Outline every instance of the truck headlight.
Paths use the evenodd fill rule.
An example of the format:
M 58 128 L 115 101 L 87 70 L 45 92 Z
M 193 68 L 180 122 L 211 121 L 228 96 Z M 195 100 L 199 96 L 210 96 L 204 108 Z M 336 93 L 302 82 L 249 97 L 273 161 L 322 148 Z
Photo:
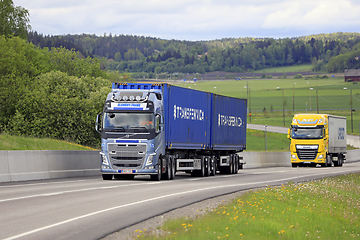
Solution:
M 105 154 L 104 153 L 100 153 L 103 166 L 104 165 L 109 165 L 109 162 Z
M 296 155 L 292 154 L 291 157 L 291 158 L 296 159 L 297 158 Z
M 154 154 L 150 154 L 147 159 L 145 166 L 152 165 L 153 163 L 153 159 L 155 155 L 155 152 Z
M 318 159 L 322 159 L 324 156 L 325 155 L 321 154 L 318 156 Z

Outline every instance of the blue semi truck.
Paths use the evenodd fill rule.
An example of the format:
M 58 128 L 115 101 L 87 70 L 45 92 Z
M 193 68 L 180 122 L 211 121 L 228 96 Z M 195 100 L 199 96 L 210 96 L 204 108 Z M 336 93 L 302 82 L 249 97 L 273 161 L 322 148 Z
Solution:
M 151 180 L 158 181 L 162 179 L 170 180 L 174 178 L 176 172 L 181 171 L 189 173 L 193 176 L 213 176 L 217 172 L 231 174 L 236 174 L 241 169 L 245 163 L 239 153 L 246 149 L 247 100 L 229 97 L 167 84 L 137 83 L 112 83 L 112 90 L 108 95 L 102 112 L 96 118 L 95 130 L 101 135 L 101 173 L 104 180 L 119 179 L 132 179 L 137 175 L 150 175 Z

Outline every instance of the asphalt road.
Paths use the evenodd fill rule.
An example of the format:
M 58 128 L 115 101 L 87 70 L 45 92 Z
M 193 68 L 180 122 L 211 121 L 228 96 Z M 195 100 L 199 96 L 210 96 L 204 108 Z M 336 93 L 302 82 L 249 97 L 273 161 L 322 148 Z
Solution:
M 213 177 L 193 178 L 186 174 L 178 173 L 173 181 L 152 182 L 148 176 L 140 176 L 132 180 L 120 180 L 105 181 L 100 177 L 93 178 L 49 180 L 17 183 L 0 183 L 0 239 L 87 239 L 98 239 L 116 231 L 177 208 L 210 198 L 243 190 L 266 186 L 276 186 L 291 181 L 298 182 L 321 178 L 327 176 L 356 172 L 360 172 L 360 162 L 353 163 L 345 163 L 343 167 L 317 168 L 293 168 L 287 167 L 252 169 L 241 169 L 237 175 L 217 175 Z

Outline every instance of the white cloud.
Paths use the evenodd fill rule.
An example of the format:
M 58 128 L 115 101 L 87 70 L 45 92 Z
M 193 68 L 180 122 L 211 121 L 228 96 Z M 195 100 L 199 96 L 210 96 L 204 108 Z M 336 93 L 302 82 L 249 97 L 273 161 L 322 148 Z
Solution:
M 32 29 L 40 33 L 53 35 L 62 34 L 75 34 L 87 33 L 101 35 L 105 33 L 141 35 L 170 39 L 189 40 L 203 40 L 230 37 L 290 37 L 327 31 L 333 32 L 340 31 L 358 31 L 359 21 L 357 16 L 360 11 L 360 5 L 357 0 L 248 0 L 130 0 L 65 0 L 59 1 L 37 0 L 14 0 L 15 5 L 24 7 L 29 10 Z

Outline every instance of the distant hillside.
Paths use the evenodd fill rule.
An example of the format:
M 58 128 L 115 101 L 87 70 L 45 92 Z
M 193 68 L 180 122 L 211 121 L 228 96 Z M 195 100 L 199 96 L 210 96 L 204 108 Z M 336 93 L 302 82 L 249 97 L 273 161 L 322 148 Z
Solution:
M 341 72 L 346 68 L 358 68 L 359 64 L 355 61 L 341 67 L 328 69 L 327 65 L 331 58 L 344 54 L 348 54 L 360 49 L 360 33 L 338 33 L 311 35 L 294 38 L 277 39 L 269 38 L 227 38 L 209 41 L 195 41 L 166 40 L 151 37 L 120 35 L 97 36 L 88 34 L 55 36 L 44 36 L 35 32 L 29 32 L 29 41 L 41 48 L 48 47 L 48 48 L 62 46 L 68 49 L 74 49 L 85 57 L 90 56 L 100 58 L 102 69 L 135 73 L 139 77 L 154 78 L 159 74 L 165 73 L 169 76 L 174 73 L 197 73 L 201 74 L 218 71 L 246 73 L 268 68 L 306 64 L 312 64 L 315 71 L 320 72 Z

